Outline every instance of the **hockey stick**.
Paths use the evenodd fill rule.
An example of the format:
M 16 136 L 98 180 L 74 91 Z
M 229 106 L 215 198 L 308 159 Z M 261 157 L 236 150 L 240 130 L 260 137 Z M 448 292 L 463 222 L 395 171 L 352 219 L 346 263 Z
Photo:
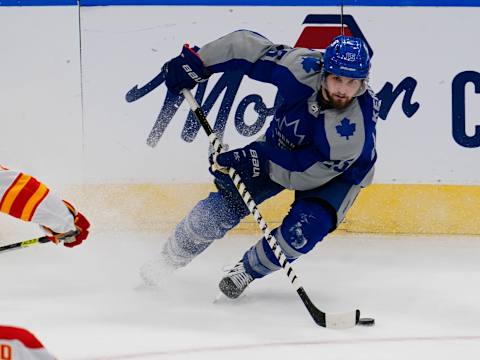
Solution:
M 38 244 L 51 242 L 50 238 L 46 236 L 35 238 L 32 239 L 19 242 L 3 246 L 0 247 L 0 252 L 4 252 L 14 250 L 18 250 L 27 247 L 33 246 Z M 74 236 L 78 234 L 78 231 L 74 230 L 76 231 L 71 231 L 64 234 L 58 237 L 58 240 L 61 240 L 71 236 Z
M 350 328 L 363 321 L 360 320 L 360 310 L 336 314 L 328 314 L 320 310 L 314 305 L 301 285 L 289 262 L 267 224 L 260 213 L 255 203 L 235 169 L 229 168 L 228 173 L 248 208 L 262 231 L 265 238 L 287 276 L 315 322 L 322 327 L 339 329 Z M 192 111 L 207 134 L 214 151 L 219 154 L 222 149 L 222 143 L 214 132 L 209 124 L 203 111 L 188 89 L 183 89 L 182 93 L 189 104 Z

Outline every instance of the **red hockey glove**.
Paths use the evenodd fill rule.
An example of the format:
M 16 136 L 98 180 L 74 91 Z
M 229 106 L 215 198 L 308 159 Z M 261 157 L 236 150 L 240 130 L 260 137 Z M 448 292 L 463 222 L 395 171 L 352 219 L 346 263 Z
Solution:
M 76 230 L 73 234 L 69 236 L 64 236 L 67 234 L 61 234 L 53 232 L 50 228 L 44 227 L 46 231 L 52 234 L 52 236 L 49 236 L 50 240 L 57 244 L 61 241 L 63 241 L 64 246 L 71 248 L 81 244 L 84 240 L 88 237 L 90 224 L 88 220 L 69 203 L 64 200 L 63 201 L 71 213 L 74 218 L 74 223 Z

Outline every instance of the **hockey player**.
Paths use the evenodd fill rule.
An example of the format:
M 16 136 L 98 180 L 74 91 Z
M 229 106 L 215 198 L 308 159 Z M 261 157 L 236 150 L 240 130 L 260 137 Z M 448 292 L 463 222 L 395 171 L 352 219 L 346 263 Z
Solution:
M 295 199 L 281 225 L 272 232 L 290 262 L 307 253 L 342 221 L 361 189 L 371 183 L 376 159 L 375 130 L 379 103 L 367 84 L 370 67 L 370 57 L 364 42 L 357 37 L 337 36 L 323 53 L 315 50 L 277 45 L 257 33 L 241 29 L 203 46 L 197 52 L 185 45 L 180 55 L 164 65 L 166 85 L 171 92 L 179 93 L 184 87 L 190 89 L 200 82 L 206 81 L 212 73 L 234 70 L 242 72 L 253 79 L 275 85 L 283 99 L 264 136 L 242 148 L 222 153 L 212 159 L 216 168 L 222 170 L 232 167 L 237 171 L 257 204 L 276 195 L 284 189 L 295 189 Z M 186 265 L 212 243 L 238 224 L 249 212 L 228 175 L 218 170 L 213 173 L 217 191 L 200 201 L 178 225 L 166 243 L 159 257 L 148 262 L 141 268 L 141 274 L 147 284 L 155 284 L 165 270 L 161 263 L 168 264 L 170 269 L 177 269 Z M 221 291 L 230 298 L 237 298 L 253 280 L 263 277 L 281 267 L 265 239 L 261 239 L 246 251 L 241 259 L 219 283 Z
M 52 194 L 46 186 L 31 176 L 20 172 L 8 169 L 0 165 L 0 211 L 22 220 L 39 224 L 43 230 L 54 243 L 58 244 L 61 240 L 66 247 L 73 247 L 81 244 L 87 237 L 89 233 L 89 221 L 69 203 Z M 71 236 L 63 237 L 67 233 L 71 233 Z

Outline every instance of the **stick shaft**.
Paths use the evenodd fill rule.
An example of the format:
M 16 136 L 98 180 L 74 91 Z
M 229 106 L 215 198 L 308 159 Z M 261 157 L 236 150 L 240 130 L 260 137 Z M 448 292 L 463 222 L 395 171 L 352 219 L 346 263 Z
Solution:
M 47 243 L 51 242 L 51 239 L 47 236 L 42 236 L 44 237 L 39 237 L 15 243 L 2 246 L 0 246 L 0 252 L 4 252 L 14 250 L 18 250 L 24 248 L 33 246 L 38 244 Z M 78 234 L 78 230 L 74 230 L 57 236 L 57 239 L 61 241 L 62 240 L 68 237 L 74 236 Z
M 285 271 L 291 282 L 297 291 L 300 286 L 298 278 L 285 255 L 281 249 L 271 230 L 263 218 L 254 200 L 248 191 L 239 174 L 233 168 L 229 168 L 229 175 L 246 205 L 255 219 L 270 247 L 274 253 L 281 266 Z M 183 89 L 182 93 L 189 104 L 196 117 L 207 134 L 209 140 L 212 145 L 215 152 L 220 153 L 222 146 L 221 142 L 212 129 L 199 105 L 192 95 L 190 91 Z
M 0 252 L 4 252 L 14 250 L 18 250 L 23 248 L 28 247 L 42 243 L 50 242 L 50 240 L 48 237 L 44 236 L 45 237 L 40 237 L 11 244 L 2 246 L 0 248 Z

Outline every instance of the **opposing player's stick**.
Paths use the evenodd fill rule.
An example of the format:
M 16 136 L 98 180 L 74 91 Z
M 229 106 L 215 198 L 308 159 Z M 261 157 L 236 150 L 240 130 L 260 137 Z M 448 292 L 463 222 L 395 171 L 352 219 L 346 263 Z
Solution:
M 46 236 L 35 238 L 32 239 L 19 242 L 3 246 L 0 247 L 0 252 L 4 252 L 12 250 L 18 250 L 27 247 L 33 246 L 38 244 L 51 242 L 50 238 Z M 60 241 L 68 237 L 77 235 L 78 231 L 74 230 L 76 231 L 71 231 L 57 237 Z
M 371 319 L 360 319 L 360 310 L 351 311 L 346 313 L 328 314 L 318 309 L 312 302 L 304 289 L 300 284 L 297 276 L 294 272 L 292 267 L 265 221 L 259 211 L 256 204 L 247 190 L 238 173 L 233 168 L 229 168 L 228 173 L 245 203 L 261 229 L 265 238 L 280 264 L 285 271 L 292 284 L 315 322 L 322 327 L 339 329 L 350 328 L 360 323 L 366 324 L 365 320 Z M 207 134 L 214 151 L 220 153 L 222 149 L 222 143 L 214 132 L 209 124 L 203 111 L 188 89 L 183 89 L 182 93 L 186 99 L 190 106 L 192 111 Z

